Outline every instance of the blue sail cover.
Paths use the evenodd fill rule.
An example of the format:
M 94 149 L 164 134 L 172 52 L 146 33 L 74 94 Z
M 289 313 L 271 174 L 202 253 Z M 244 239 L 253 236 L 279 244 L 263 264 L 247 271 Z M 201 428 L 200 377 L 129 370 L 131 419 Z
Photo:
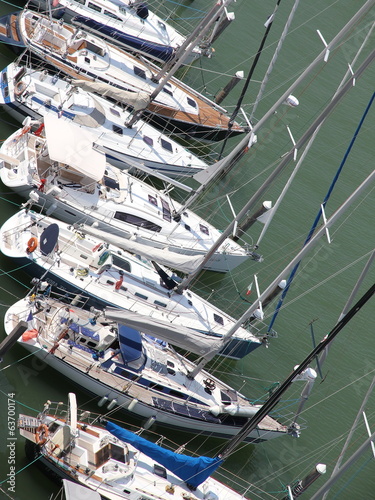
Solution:
M 162 465 L 193 488 L 197 487 L 203 482 L 221 465 L 223 461 L 217 457 L 213 458 L 205 457 L 192 457 L 181 454 L 165 449 L 160 446 L 153 443 L 111 422 L 107 422 L 106 429 L 119 439 L 132 445 L 138 450 Z
M 157 59 L 167 62 L 171 59 L 174 53 L 173 47 L 151 42 L 124 32 L 100 22 L 82 15 L 77 15 L 72 20 L 74 24 L 84 25 L 87 26 L 96 32 L 102 33 L 108 37 L 119 41 L 137 51 L 143 52 Z

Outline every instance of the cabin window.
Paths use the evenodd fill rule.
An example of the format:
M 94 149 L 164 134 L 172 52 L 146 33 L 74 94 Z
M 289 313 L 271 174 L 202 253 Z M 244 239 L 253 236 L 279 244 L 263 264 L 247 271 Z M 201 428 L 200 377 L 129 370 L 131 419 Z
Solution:
M 8 83 L 7 74 L 8 73 L 4 72 L 1 74 L 1 78 L 5 85 L 9 84 Z
M 117 461 L 124 463 L 125 463 L 124 448 L 115 444 L 111 443 L 110 445 L 111 449 L 111 458 L 112 458 Z
M 156 305 L 162 307 L 167 307 L 167 304 L 163 303 L 159 301 L 155 300 L 154 303 Z
M 224 325 L 224 322 L 223 317 L 220 316 L 214 313 L 214 320 L 218 323 L 222 325 Z
M 199 224 L 200 230 L 200 231 L 206 235 L 209 235 L 209 231 L 207 227 L 201 224 Z
M 135 215 L 122 212 L 116 212 L 114 216 L 114 218 L 141 228 L 156 232 L 160 232 L 162 227 L 154 223 L 143 218 L 139 217 Z
M 77 2 L 78 3 L 84 5 L 85 5 L 85 0 L 76 0 Z
M 162 90 L 164 90 L 162 91 L 173 97 L 173 92 L 170 90 L 164 87 Z
M 191 227 L 187 224 L 184 225 L 184 226 L 186 230 L 191 231 Z
M 146 80 L 146 72 L 142 69 L 138 67 L 134 66 L 133 69 L 135 75 Z
M 134 295 L 145 300 L 148 300 L 148 296 L 146 296 L 138 292 L 134 292 L 136 293 Z
M 112 259 L 113 265 L 125 271 L 130 273 L 131 271 L 131 267 L 130 263 L 126 260 L 120 257 L 115 254 L 112 254 Z
M 168 151 L 172 153 L 173 151 L 172 144 L 164 139 L 162 137 L 161 139 L 161 146 Z
M 148 195 L 148 199 L 151 204 L 157 207 L 157 200 L 154 196 L 150 195 Z
M 143 141 L 148 145 L 151 147 L 153 146 L 153 140 L 152 138 L 147 136 L 143 136 Z
M 113 124 L 112 127 L 113 132 L 119 134 L 119 135 L 123 135 L 123 130 L 122 128 L 118 126 Z
M 169 205 L 165 200 L 161 199 L 162 208 L 163 212 L 163 219 L 169 222 L 172 220 L 171 213 Z
M 170 395 L 174 397 L 176 397 L 181 399 L 185 399 L 184 395 L 177 391 L 171 389 L 169 392 Z
M 89 57 L 84 57 L 84 61 L 88 64 L 92 63 L 91 62 L 91 61 Z
M 90 2 L 89 1 L 88 6 L 89 8 L 97 12 L 101 12 L 101 7 L 94 4 Z
M 106 10 L 104 10 L 104 14 L 113 19 L 120 21 L 121 21 L 123 20 L 114 14 Z
M 189 97 L 187 97 L 187 101 L 190 106 L 194 108 L 197 108 L 197 104 L 195 100 Z
M 120 112 L 117 110 L 113 108 L 110 108 L 110 112 L 114 115 L 118 117 L 120 116 Z
M 154 464 L 154 474 L 162 478 L 167 478 L 167 474 L 166 469 L 158 464 Z

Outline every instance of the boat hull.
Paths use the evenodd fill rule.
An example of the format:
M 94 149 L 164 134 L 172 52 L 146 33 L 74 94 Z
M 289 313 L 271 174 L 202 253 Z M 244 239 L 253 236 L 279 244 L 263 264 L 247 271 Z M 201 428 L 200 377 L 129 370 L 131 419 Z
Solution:
M 193 417 L 193 408 L 186 407 L 186 416 L 172 412 L 172 404 L 170 411 L 167 411 L 167 406 L 156 408 L 140 401 L 136 401 L 125 393 L 107 385 L 96 379 L 88 376 L 55 355 L 50 354 L 44 350 L 22 342 L 22 344 L 25 348 L 51 367 L 69 379 L 76 385 L 90 394 L 99 398 L 106 396 L 109 404 L 112 400 L 117 400 L 117 405 L 121 411 L 125 413 L 141 419 L 145 421 L 151 417 L 156 417 L 155 423 L 161 426 L 177 430 L 183 429 L 185 432 L 196 433 L 198 428 L 200 434 L 218 438 L 229 439 L 237 434 L 246 420 L 245 418 L 238 419 L 238 425 L 232 426 L 215 423 L 218 419 L 207 412 L 205 413 L 206 420 L 202 417 L 199 419 Z M 245 440 L 246 442 L 255 444 L 270 440 L 286 433 L 282 432 L 256 429 Z M 132 412 L 126 408 L 132 403 Z M 207 420 L 211 418 L 211 422 Z

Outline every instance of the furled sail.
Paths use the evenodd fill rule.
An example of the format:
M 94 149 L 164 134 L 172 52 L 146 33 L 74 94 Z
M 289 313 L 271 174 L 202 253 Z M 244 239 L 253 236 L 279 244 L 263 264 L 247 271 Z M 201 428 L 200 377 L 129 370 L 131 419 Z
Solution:
M 117 246 L 135 254 L 141 255 L 149 259 L 171 268 L 176 269 L 187 274 L 195 270 L 199 266 L 205 255 L 186 255 L 170 251 L 169 251 L 167 247 L 162 249 L 143 244 L 136 241 L 117 236 L 97 229 L 90 226 L 84 225 L 82 229 L 87 233 L 102 239 L 107 242 Z
M 106 422 L 106 429 L 116 437 L 121 440 L 130 444 L 138 450 L 162 465 L 168 470 L 194 488 L 198 487 L 202 483 L 222 464 L 222 460 L 217 457 L 211 458 L 202 456 L 198 457 L 193 457 L 173 452 L 151 442 L 142 437 L 127 430 L 111 422 Z
M 80 88 L 88 92 L 95 92 L 104 97 L 109 97 L 132 107 L 135 111 L 145 109 L 148 105 L 150 101 L 149 95 L 145 92 L 140 91 L 136 92 L 126 91 L 105 83 L 99 82 L 92 82 L 84 80 L 73 80 L 72 85 Z
M 181 325 L 176 325 L 170 322 L 129 311 L 115 308 L 107 307 L 105 310 L 105 317 L 115 321 L 122 322 L 127 326 L 146 334 L 163 340 L 171 344 L 199 355 L 203 356 L 213 348 L 218 347 L 219 343 L 221 339 L 216 336 L 212 336 Z

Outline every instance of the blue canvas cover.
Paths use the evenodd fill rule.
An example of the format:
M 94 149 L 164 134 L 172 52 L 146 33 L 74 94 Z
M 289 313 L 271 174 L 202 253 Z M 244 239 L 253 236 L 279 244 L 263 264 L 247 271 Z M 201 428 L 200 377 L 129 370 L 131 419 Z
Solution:
M 132 328 L 125 325 L 120 324 L 118 332 L 119 332 L 119 338 L 120 348 L 123 359 L 127 364 L 135 360 L 139 359 L 142 354 L 142 340 L 140 332 Z
M 54 249 L 58 241 L 59 231 L 59 227 L 55 222 L 46 227 L 42 233 L 40 237 L 40 251 L 44 256 L 48 256 Z
M 111 422 L 107 422 L 106 429 L 119 439 L 132 445 L 137 449 L 163 466 L 178 477 L 184 481 L 190 486 L 194 488 L 198 487 L 203 482 L 221 465 L 223 461 L 217 457 L 213 458 L 205 457 L 192 457 L 181 454 L 165 449 L 160 446 L 145 439 Z

